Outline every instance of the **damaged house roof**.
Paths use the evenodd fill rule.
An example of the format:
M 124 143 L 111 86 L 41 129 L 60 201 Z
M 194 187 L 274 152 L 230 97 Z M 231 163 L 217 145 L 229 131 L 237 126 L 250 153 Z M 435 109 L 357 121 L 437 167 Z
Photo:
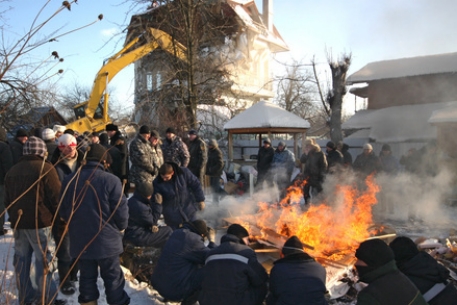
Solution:
M 348 85 L 376 80 L 397 78 L 422 75 L 446 73 L 453 73 L 457 72 L 457 52 L 453 53 L 449 53 L 415 57 L 380 61 L 370 63 L 348 77 L 347 82 Z

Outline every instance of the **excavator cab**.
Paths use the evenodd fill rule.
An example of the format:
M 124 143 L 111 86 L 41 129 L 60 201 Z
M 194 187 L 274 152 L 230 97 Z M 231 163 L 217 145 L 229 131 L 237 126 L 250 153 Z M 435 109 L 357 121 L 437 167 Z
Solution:
M 87 106 L 88 102 L 84 102 L 74 106 L 75 119 L 80 119 L 86 116 L 85 110 Z M 103 105 L 103 100 L 101 100 L 95 111 L 94 115 L 94 119 L 102 119 L 103 117 L 103 110 L 104 112 Z

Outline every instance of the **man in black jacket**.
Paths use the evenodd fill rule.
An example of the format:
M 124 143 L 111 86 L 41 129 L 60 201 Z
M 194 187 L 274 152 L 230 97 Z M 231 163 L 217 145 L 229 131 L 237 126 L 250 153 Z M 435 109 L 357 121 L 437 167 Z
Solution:
M 13 165 L 16 164 L 23 155 L 23 148 L 24 144 L 28 139 L 28 134 L 26 130 L 22 129 L 18 129 L 16 135 L 14 139 L 10 144 L 10 147 L 13 159 Z
M 199 137 L 197 131 L 193 130 L 188 131 L 189 141 L 189 147 L 190 160 L 188 165 L 188 169 L 199 179 L 202 186 L 206 185 L 205 184 L 205 174 L 207 159 L 208 158 L 207 154 L 207 150 L 205 142 Z
M 329 141 L 326 145 L 327 158 L 328 168 L 327 170 L 330 174 L 338 172 L 340 166 L 342 166 L 344 161 L 344 158 L 341 152 L 340 152 L 336 149 L 336 145 L 331 141 Z
M 271 145 L 271 140 L 267 138 L 263 140 L 263 146 L 259 148 L 257 159 L 257 185 L 262 186 L 263 181 L 267 181 L 268 185 L 271 186 L 273 181 L 271 178 L 272 175 L 268 175 L 269 170 L 270 170 L 273 159 L 274 153 L 275 153 L 274 149 Z
M 128 179 L 129 173 L 128 155 L 128 151 L 127 144 L 125 139 L 120 132 L 118 126 L 114 124 L 106 124 L 106 130 L 108 135 L 110 139 L 110 146 L 119 151 L 120 155 L 120 160 L 113 158 L 113 163 L 110 167 L 113 174 L 119 178 L 123 184 L 125 181 L 124 193 L 127 194 L 130 187 Z
M 281 258 L 275 262 L 270 274 L 270 283 L 269 287 L 270 293 L 267 299 L 267 305 L 285 304 L 306 305 L 326 305 L 325 295 L 326 291 L 325 282 L 326 284 L 326 270 L 317 262 L 303 250 L 303 243 L 295 236 L 291 236 L 285 243 L 282 249 Z
M 220 181 L 224 166 L 224 163 L 221 150 L 219 149 L 217 141 L 213 139 L 208 142 L 208 159 L 206 167 L 206 175 L 210 176 L 210 183 L 213 193 L 213 204 L 219 205 L 220 195 L 224 193 L 220 186 Z

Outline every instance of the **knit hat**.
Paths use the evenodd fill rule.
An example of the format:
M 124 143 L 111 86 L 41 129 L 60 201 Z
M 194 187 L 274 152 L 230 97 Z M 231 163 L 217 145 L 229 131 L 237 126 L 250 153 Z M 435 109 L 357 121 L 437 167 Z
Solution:
M 66 147 L 67 146 L 75 147 L 77 146 L 77 142 L 76 138 L 72 135 L 67 133 L 65 133 L 58 138 L 58 146 L 62 148 Z
M 286 145 L 284 141 L 280 141 L 278 144 L 278 146 L 282 146 L 285 147 Z
M 196 130 L 192 129 L 190 131 L 189 129 L 188 135 L 197 135 L 198 134 Z
M 28 136 L 28 134 L 26 130 L 22 129 L 18 129 L 16 133 L 16 137 L 19 137 Z
M 227 230 L 227 234 L 230 234 L 236 236 L 240 239 L 242 239 L 245 237 L 249 237 L 249 234 L 247 230 L 242 226 L 238 224 L 233 224 L 229 226 Z
M 335 149 L 335 143 L 331 141 L 329 141 L 328 143 L 327 141 L 326 147 L 328 147 L 332 149 Z
M 402 236 L 395 238 L 389 245 L 393 252 L 397 263 L 401 263 L 409 260 L 419 253 L 418 247 L 417 246 L 410 238 Z
M 156 130 L 152 130 L 150 133 L 151 137 L 153 137 L 157 139 L 160 139 L 160 135 L 159 134 Z
M 53 140 L 55 137 L 55 133 L 52 129 L 48 128 L 45 128 L 42 132 L 42 139 L 45 141 L 49 140 Z
M 356 251 L 355 256 L 359 259 L 366 263 L 369 267 L 376 268 L 381 266 L 395 259 L 394 253 L 393 252 L 386 243 L 379 239 L 373 239 L 362 242 L 359 247 Z
M 291 236 L 285 243 L 282 249 L 282 252 L 285 256 L 291 254 L 299 253 L 303 253 L 303 245 L 301 241 L 299 240 L 297 236 Z
M 135 189 L 139 194 L 145 198 L 152 196 L 153 192 L 153 187 L 152 183 L 147 183 L 141 182 L 137 184 L 136 183 Z
M 271 140 L 268 138 L 264 138 L 263 141 L 263 143 L 267 143 L 271 145 Z
M 63 133 L 66 129 L 66 127 L 62 125 L 55 125 L 53 126 L 53 130 L 56 134 L 57 132 L 61 132 Z
M 363 149 L 365 150 L 366 149 L 373 150 L 373 148 L 371 144 L 367 143 L 363 145 Z
M 147 125 L 142 125 L 144 126 L 141 126 L 139 130 L 139 134 L 150 134 L 151 130 L 150 129 Z
M 109 138 L 107 134 L 108 133 L 103 133 L 99 134 L 100 145 L 101 144 L 108 144 Z
M 28 138 L 23 147 L 23 155 L 37 155 L 44 158 L 46 155 L 47 151 L 47 147 L 44 141 L 38 137 L 32 136 Z
M 105 128 L 106 131 L 118 131 L 118 126 L 114 124 L 107 124 Z
M 188 222 L 188 223 L 192 230 L 196 233 L 200 235 L 207 236 L 208 234 L 208 228 L 205 221 L 201 220 L 194 220 L 196 221 Z
M 384 151 L 391 151 L 391 148 L 389 144 L 385 144 L 383 145 L 381 150 Z
M 174 128 L 173 127 L 169 127 L 166 129 L 166 133 L 171 133 L 176 134 L 176 132 Z
M 94 161 L 101 162 L 106 160 L 106 156 L 107 152 L 105 148 L 102 145 L 98 144 L 92 144 L 88 146 L 87 151 L 86 160 L 89 161 Z

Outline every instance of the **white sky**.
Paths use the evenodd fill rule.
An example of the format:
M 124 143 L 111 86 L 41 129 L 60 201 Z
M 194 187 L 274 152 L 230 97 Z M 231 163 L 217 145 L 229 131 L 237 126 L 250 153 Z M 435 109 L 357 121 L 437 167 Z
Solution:
M 278 54 L 276 58 L 282 62 L 289 62 L 293 59 L 307 63 L 315 55 L 318 62 L 326 62 L 326 50 L 331 50 L 335 57 L 344 52 L 352 52 L 353 60 L 349 73 L 351 74 L 370 62 L 398 58 L 453 52 L 457 51 L 457 32 L 457 19 L 455 15 L 457 8 L 457 1 L 449 0 L 389 0 L 377 1 L 355 0 L 323 0 L 319 1 L 301 0 L 274 0 L 274 23 L 290 48 L 290 52 Z M 66 60 L 58 66 L 66 71 L 59 82 L 62 88 L 72 86 L 75 82 L 87 87 L 91 86 L 95 75 L 105 59 L 120 49 L 122 41 L 118 38 L 110 42 L 110 38 L 121 31 L 128 22 L 135 11 L 130 11 L 131 3 L 127 0 L 78 0 L 78 5 L 74 4 L 71 11 L 64 11 L 48 26 L 43 28 L 42 35 L 48 34 L 63 26 L 62 33 L 95 20 L 100 13 L 104 13 L 104 19 L 95 25 L 62 38 L 57 42 L 45 44 L 33 52 L 33 60 L 37 61 L 56 50 Z M 13 8 L 3 14 L 3 18 L 0 22 L 9 26 L 4 44 L 9 45 L 17 39 L 16 33 L 24 33 L 31 24 L 34 17 L 46 0 L 17 0 L 0 3 L 0 13 L 9 7 Z M 126 107 L 131 106 L 133 87 L 133 65 L 119 73 L 110 85 L 116 100 L 126 102 Z M 60 6 L 62 0 L 50 0 L 43 16 L 47 16 Z M 353 106 L 354 99 L 349 97 L 347 106 Z M 261 12 L 262 0 L 255 0 Z M 272 71 L 276 74 L 282 74 L 282 71 Z

